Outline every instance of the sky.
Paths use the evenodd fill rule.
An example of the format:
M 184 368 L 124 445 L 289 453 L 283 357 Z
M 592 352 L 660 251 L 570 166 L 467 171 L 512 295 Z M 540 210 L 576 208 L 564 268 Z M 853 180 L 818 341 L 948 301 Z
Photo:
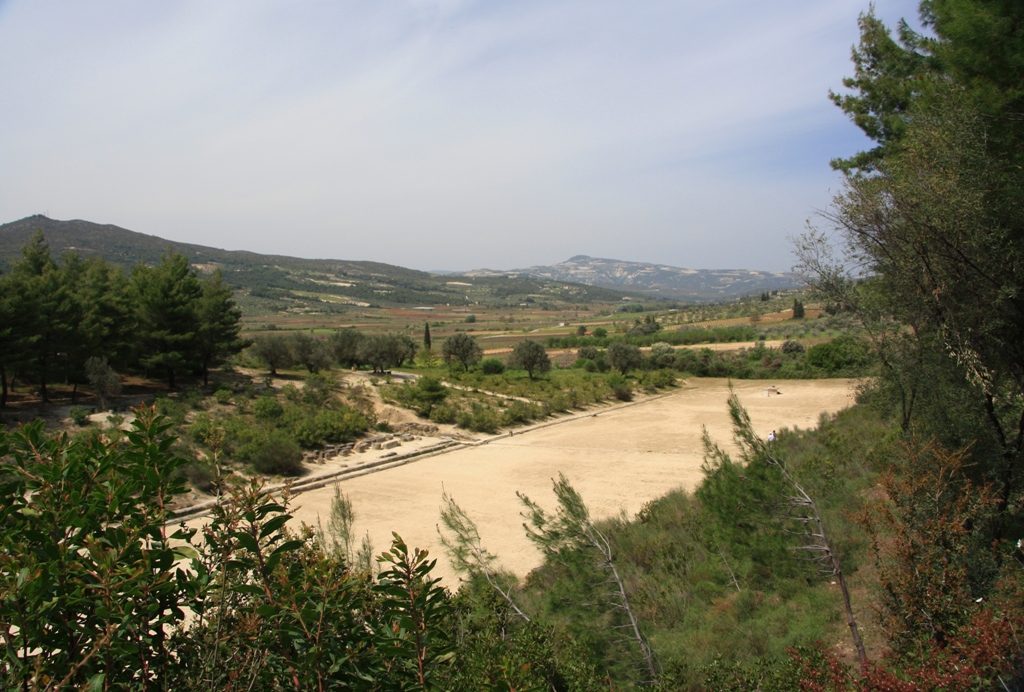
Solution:
M 556 263 L 578 254 L 699 269 L 741 268 L 786 272 L 794 263 L 791 241 L 841 187 L 828 161 L 868 147 L 869 142 L 826 97 L 852 72 L 850 53 L 867 0 L 315 0 L 271 1 L 0 0 L 0 224 L 33 214 L 106 223 L 182 242 L 300 257 L 379 261 L 424 270 L 508 269 Z M 892 26 L 903 16 L 915 24 L 918 0 L 876 0 L 876 13 Z

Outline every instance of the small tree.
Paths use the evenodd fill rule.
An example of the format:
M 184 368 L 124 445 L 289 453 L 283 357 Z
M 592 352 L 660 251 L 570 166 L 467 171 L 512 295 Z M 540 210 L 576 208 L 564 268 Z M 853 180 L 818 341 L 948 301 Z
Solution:
M 295 332 L 291 338 L 291 346 L 296 360 L 304 366 L 311 373 L 316 373 L 331 366 L 333 358 L 326 342 L 301 332 Z
M 640 350 L 637 346 L 621 341 L 615 341 L 607 348 L 607 358 L 610 364 L 619 370 L 624 375 L 630 370 L 639 367 L 642 362 L 642 355 Z
M 449 394 L 448 390 L 437 377 L 423 376 L 418 379 L 415 386 L 409 387 L 409 395 L 415 411 L 421 416 L 429 418 L 434 408 L 445 400 Z
M 442 345 L 442 356 L 446 364 L 450 366 L 455 363 L 460 364 L 463 369 L 467 369 L 481 359 L 483 352 L 476 339 L 464 333 L 458 333 L 445 339 Z
M 120 393 L 121 387 L 120 377 L 108 363 L 106 358 L 91 357 L 85 361 L 86 377 L 100 399 L 100 407 L 105 410 L 107 406 L 107 399 Z
M 573 487 L 561 472 L 557 481 L 553 481 L 553 487 L 559 506 L 552 516 L 522 493 L 516 492 L 527 511 L 522 515 L 530 522 L 523 525 L 529 539 L 550 558 L 556 558 L 564 552 L 592 551 L 597 554 L 598 565 L 609 573 L 608 583 L 614 588 L 610 596 L 616 609 L 625 614 L 628 622 L 626 628 L 630 630 L 650 675 L 650 682 L 656 683 L 658 674 L 653 654 L 640 629 L 639 621 L 631 607 L 624 582 L 614 563 L 611 546 L 606 536 L 592 523 L 588 509 L 579 493 Z
M 288 367 L 293 361 L 293 356 L 287 340 L 283 336 L 277 335 L 256 337 L 250 350 L 251 354 L 266 364 L 272 376 L 277 376 L 277 368 Z
M 471 576 L 481 575 L 494 590 L 498 592 L 520 618 L 529 623 L 530 619 L 518 606 L 511 597 L 511 591 L 514 584 L 514 577 L 496 567 L 497 557 L 489 552 L 483 547 L 476 524 L 447 492 L 443 492 L 442 498 L 444 505 L 441 512 L 441 521 L 445 528 L 446 532 L 438 525 L 437 530 L 441 540 L 448 552 L 451 564 L 456 573 Z
M 803 319 L 805 316 L 805 311 L 803 303 L 798 299 L 794 299 L 793 306 L 793 319 Z
M 425 349 L 430 349 L 432 344 L 429 323 L 425 323 L 423 339 L 423 344 Z
M 546 350 L 542 344 L 536 341 L 527 339 L 517 343 L 514 347 L 508 361 L 509 367 L 516 369 L 523 369 L 527 371 L 529 379 L 533 380 L 535 372 L 541 374 L 549 372 L 551 368 L 551 362 Z

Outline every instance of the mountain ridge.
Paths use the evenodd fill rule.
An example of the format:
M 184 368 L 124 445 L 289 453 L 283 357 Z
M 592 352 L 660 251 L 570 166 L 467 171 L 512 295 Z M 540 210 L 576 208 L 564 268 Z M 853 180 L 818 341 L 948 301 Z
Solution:
M 664 299 L 705 301 L 710 300 L 726 300 L 765 291 L 799 288 L 804 284 L 797 275 L 786 272 L 771 272 L 742 269 L 687 269 L 660 263 L 639 262 L 593 257 L 586 255 L 575 255 L 555 265 L 538 265 L 526 268 L 501 271 L 482 269 L 463 272 L 463 276 L 526 276 L 557 281 L 568 281 L 612 289 L 635 291 Z

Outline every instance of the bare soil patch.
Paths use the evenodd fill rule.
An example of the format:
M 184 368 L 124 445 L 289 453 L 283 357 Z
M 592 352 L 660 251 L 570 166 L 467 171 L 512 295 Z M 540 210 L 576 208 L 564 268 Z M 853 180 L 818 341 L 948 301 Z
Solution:
M 670 395 L 623 408 L 598 410 L 594 414 L 559 424 L 509 436 L 365 476 L 341 481 L 342 490 L 351 498 L 356 515 L 355 530 L 360 536 L 368 532 L 377 552 L 387 548 L 394 530 L 411 546 L 426 548 L 438 559 L 437 573 L 451 587 L 458 585 L 436 533 L 443 487 L 476 520 L 486 548 L 499 555 L 504 566 L 522 576 L 540 564 L 540 557 L 523 533 L 517 489 L 547 507 L 552 508 L 551 479 L 562 471 L 582 494 L 595 518 L 635 514 L 645 503 L 681 486 L 691 490 L 701 480 L 702 430 L 705 425 L 714 439 L 728 448 L 732 429 L 727 413 L 728 381 L 708 378 L 691 380 Z M 814 427 L 822 412 L 834 412 L 853 404 L 854 380 L 761 380 L 734 382 L 737 393 L 748 410 L 755 428 L 765 437 L 773 429 Z M 315 526 L 319 514 L 326 524 L 334 489 L 330 486 L 295 497 L 295 517 Z M 766 388 L 774 386 L 781 394 L 765 395 Z

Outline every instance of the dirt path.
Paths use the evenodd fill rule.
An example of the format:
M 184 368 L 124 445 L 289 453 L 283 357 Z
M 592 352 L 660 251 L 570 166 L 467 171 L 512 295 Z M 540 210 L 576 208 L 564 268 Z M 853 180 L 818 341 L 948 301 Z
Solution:
M 357 535 L 369 532 L 377 553 L 388 547 L 392 531 L 398 532 L 411 547 L 426 547 L 438 561 L 438 573 L 451 587 L 457 584 L 436 534 L 443 486 L 476 521 L 486 547 L 500 556 L 505 566 L 522 576 L 539 564 L 539 555 L 524 536 L 517 489 L 548 508 L 552 508 L 551 479 L 561 471 L 567 475 L 598 519 L 624 512 L 631 517 L 644 503 L 678 487 L 692 488 L 701 480 L 701 428 L 706 425 L 714 440 L 728 444 L 731 433 L 726 407 L 727 381 L 723 379 L 694 379 L 669 396 L 621 409 L 604 411 L 556 425 L 493 440 L 487 444 L 463 449 L 343 482 L 340 487 L 353 499 Z M 815 426 L 821 412 L 833 412 L 852 404 L 853 382 L 849 380 L 777 381 L 742 381 L 734 385 L 757 430 L 766 435 L 772 429 Z M 329 511 L 333 488 L 327 487 L 299 495 L 295 500 L 296 518 L 311 524 Z M 765 388 L 775 385 L 782 395 L 765 396 Z

